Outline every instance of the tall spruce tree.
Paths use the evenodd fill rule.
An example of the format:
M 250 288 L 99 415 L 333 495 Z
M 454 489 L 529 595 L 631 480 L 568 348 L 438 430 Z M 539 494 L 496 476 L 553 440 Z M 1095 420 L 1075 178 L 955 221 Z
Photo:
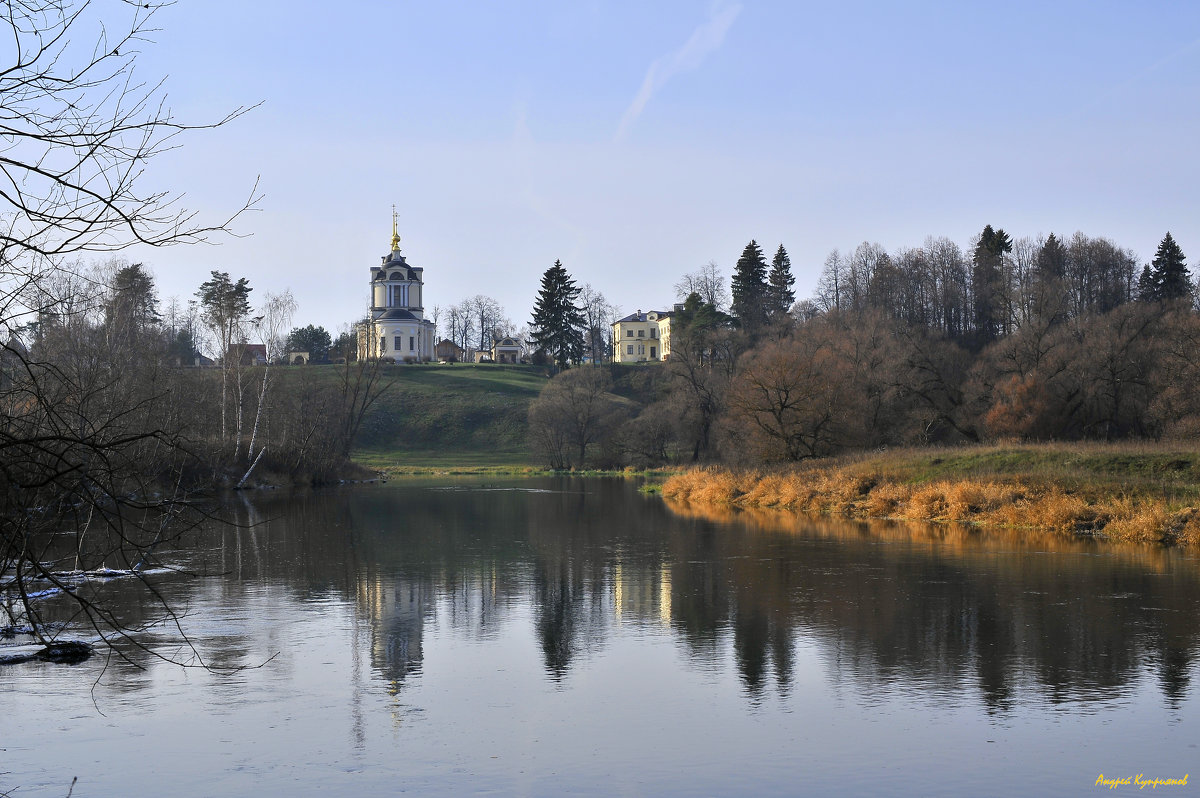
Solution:
M 1157 295 L 1157 289 L 1153 273 L 1149 264 L 1145 264 L 1137 282 L 1137 292 L 1136 297 L 1139 301 L 1148 302 L 1156 301 Z
M 583 357 L 586 320 L 580 307 L 576 305 L 581 289 L 576 285 L 560 262 L 556 260 L 555 264 L 544 273 L 533 311 L 531 337 L 539 348 L 550 354 L 559 368 L 567 368 L 572 363 L 578 363 Z
M 1003 256 L 1012 250 L 1011 238 L 1002 229 L 994 230 L 990 225 L 986 225 L 976 246 L 973 259 L 972 281 L 975 337 L 978 345 L 982 346 L 999 337 L 1005 321 L 1002 300 L 1005 279 Z
M 767 307 L 769 292 L 767 280 L 767 265 L 762 251 L 756 241 L 752 240 L 745 248 L 735 267 L 732 279 L 732 314 L 744 330 L 753 335 L 763 328 L 767 321 Z
M 786 314 L 790 309 L 795 300 L 795 294 L 792 287 L 796 281 L 791 271 L 790 257 L 781 243 L 774 256 L 768 278 L 769 306 L 769 312 L 771 316 Z
M 1154 292 L 1153 299 L 1161 301 L 1171 301 L 1191 296 L 1191 277 L 1185 263 L 1186 259 L 1184 253 L 1168 231 L 1160 243 L 1151 264 L 1151 276 L 1153 280 Z
M 1053 232 L 1051 233 L 1038 251 L 1036 258 L 1037 275 L 1039 280 L 1045 281 L 1062 279 L 1066 276 L 1067 255 L 1066 248 Z
M 1033 311 L 1035 316 L 1053 323 L 1066 319 L 1068 302 L 1066 279 L 1068 257 L 1066 247 L 1052 232 L 1037 252 L 1033 277 L 1034 290 L 1033 301 Z

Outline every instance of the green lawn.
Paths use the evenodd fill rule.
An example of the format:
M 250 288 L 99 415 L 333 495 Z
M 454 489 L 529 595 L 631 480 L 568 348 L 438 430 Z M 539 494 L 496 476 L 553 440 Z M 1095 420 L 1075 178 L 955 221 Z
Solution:
M 531 466 L 527 437 L 527 409 L 547 381 L 543 373 L 531 367 L 472 364 L 432 365 L 394 365 L 385 368 L 385 376 L 393 385 L 372 408 L 363 422 L 353 460 L 370 468 L 395 472 L 420 469 L 522 470 Z

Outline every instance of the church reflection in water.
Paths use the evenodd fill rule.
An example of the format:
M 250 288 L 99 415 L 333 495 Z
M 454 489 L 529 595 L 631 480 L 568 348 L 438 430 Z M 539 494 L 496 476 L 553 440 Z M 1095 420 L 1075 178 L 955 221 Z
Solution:
M 1151 672 L 1167 705 L 1178 705 L 1189 692 L 1198 645 L 1200 570 L 1192 554 L 1165 549 L 1120 549 L 1087 542 L 957 530 L 759 516 L 712 518 L 641 496 L 623 483 L 561 481 L 551 493 L 492 489 L 382 491 L 358 497 L 349 513 L 358 567 L 352 570 L 354 602 L 371 627 L 371 664 L 395 691 L 422 671 L 426 629 L 436 621 L 461 636 L 489 640 L 512 615 L 531 625 L 546 678 L 557 682 L 570 674 L 578 659 L 600 649 L 623 627 L 669 636 L 697 667 L 724 667 L 732 660 L 748 696 L 791 690 L 798 643 L 817 647 L 835 679 L 852 679 L 867 688 L 903 682 L 935 690 L 971 690 L 993 711 L 1003 712 L 1025 693 L 1053 702 L 1110 698 Z
M 378 577 L 371 580 L 360 577 L 356 598 L 358 607 L 371 621 L 371 646 L 370 657 L 372 666 L 397 692 L 408 676 L 420 673 L 423 660 L 422 641 L 426 620 L 433 613 L 436 600 L 436 591 L 429 580 L 411 581 L 400 578 L 386 579 Z

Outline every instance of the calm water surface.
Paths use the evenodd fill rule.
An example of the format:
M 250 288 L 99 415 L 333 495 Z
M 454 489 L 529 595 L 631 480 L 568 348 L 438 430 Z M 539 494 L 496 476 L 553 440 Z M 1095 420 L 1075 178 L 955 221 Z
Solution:
M 455 795 L 1050 795 L 1096 793 L 1098 776 L 1179 778 L 1199 767 L 1196 683 L 1200 636 L 1200 562 L 1194 553 L 965 532 L 742 514 L 717 518 L 670 507 L 621 480 L 455 481 L 447 479 L 234 499 L 226 508 L 245 526 L 212 528 L 162 559 L 192 573 L 158 576 L 167 599 L 187 612 L 182 625 L 208 664 L 247 669 L 225 676 L 136 656 L 141 668 L 101 656 L 79 666 L 29 664 L 0 668 L 0 794 L 62 797 L 76 775 L 74 796 Z M 133 584 L 113 581 L 110 594 L 128 622 L 155 617 L 153 603 Z M 164 624 L 141 638 L 175 655 L 180 636 Z

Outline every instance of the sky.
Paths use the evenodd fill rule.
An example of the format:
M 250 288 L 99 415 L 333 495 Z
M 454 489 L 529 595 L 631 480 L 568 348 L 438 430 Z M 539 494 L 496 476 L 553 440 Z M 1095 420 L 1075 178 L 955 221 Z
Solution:
M 256 294 L 290 289 L 300 305 L 293 323 L 337 330 L 366 312 L 369 271 L 388 250 L 394 204 L 408 263 L 424 268 L 427 315 L 478 293 L 495 298 L 517 326 L 528 323 L 542 273 L 559 259 L 578 284 L 591 284 L 624 312 L 670 308 L 679 278 L 713 260 L 728 278 L 745 244 L 756 239 L 769 256 L 782 243 L 790 254 L 799 298 L 811 296 L 826 255 L 871 240 L 892 251 L 944 235 L 966 247 L 987 223 L 1018 237 L 1081 232 L 1109 238 L 1147 262 L 1167 230 L 1200 265 L 1200 4 L 1181 2 L 671 2 L 343 2 L 180 0 L 154 17 L 159 30 L 138 54 L 137 71 L 146 80 L 164 77 L 168 106 L 180 121 L 208 123 L 241 106 L 256 107 L 220 129 L 193 131 L 146 169 L 146 184 L 184 193 L 182 204 L 210 222 L 236 209 L 257 184 L 262 199 L 214 244 L 124 253 L 151 266 L 162 297 L 190 298 L 213 269 L 248 278 Z

